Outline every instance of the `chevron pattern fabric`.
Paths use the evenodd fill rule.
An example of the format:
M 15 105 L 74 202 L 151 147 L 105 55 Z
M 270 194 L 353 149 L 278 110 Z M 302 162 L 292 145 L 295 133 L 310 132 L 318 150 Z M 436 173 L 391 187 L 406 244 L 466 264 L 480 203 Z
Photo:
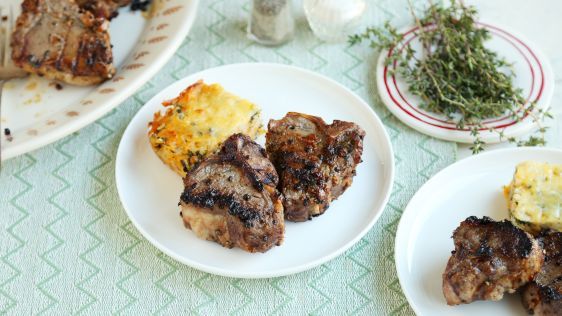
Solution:
M 174 57 L 154 78 L 120 106 L 95 123 L 51 145 L 3 163 L 0 178 L 0 314 L 18 315 L 39 314 L 102 314 L 289 315 L 313 314 L 318 315 L 409 315 L 413 314 L 401 291 L 394 264 L 394 237 L 402 210 L 416 190 L 434 173 L 455 160 L 456 146 L 424 136 L 402 125 L 387 111 L 378 99 L 373 76 L 376 56 L 372 49 L 320 42 L 313 36 L 302 14 L 298 9 L 297 35 L 293 41 L 279 48 L 266 48 L 245 40 L 245 26 L 250 7 L 248 0 L 202 0 L 195 25 Z M 160 90 L 176 80 L 202 69 L 230 63 L 256 61 L 284 63 L 311 69 L 335 79 L 357 93 L 371 105 L 382 119 L 391 137 L 396 154 L 397 174 L 390 202 L 375 227 L 345 254 L 317 268 L 291 276 L 258 280 L 226 278 L 204 273 L 181 264 L 161 253 L 139 234 L 127 218 L 117 195 L 114 178 L 115 156 L 122 133 L 130 120 L 142 105 Z M 408 15 L 406 1 L 380 0 L 370 2 L 365 24 L 379 24 L 388 18 L 403 25 Z

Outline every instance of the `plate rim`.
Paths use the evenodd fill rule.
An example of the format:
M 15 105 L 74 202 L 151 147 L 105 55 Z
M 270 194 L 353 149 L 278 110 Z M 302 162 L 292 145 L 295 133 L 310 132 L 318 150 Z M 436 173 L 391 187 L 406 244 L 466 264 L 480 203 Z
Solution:
M 377 90 L 382 100 L 386 107 L 396 118 L 409 127 L 423 134 L 439 139 L 460 143 L 469 144 L 473 143 L 473 139 L 470 135 L 470 131 L 466 131 L 452 130 L 448 132 L 443 132 L 424 122 L 418 124 L 405 116 L 404 112 L 394 105 L 384 86 L 384 68 L 385 58 L 388 54 L 388 50 L 379 51 L 376 64 L 376 78 Z M 487 28 L 494 28 L 508 33 L 526 45 L 535 54 L 542 65 L 545 79 L 544 83 L 545 89 L 542 97 L 544 105 L 542 108 L 547 111 L 550 108 L 555 87 L 553 70 L 550 61 L 538 46 L 520 33 L 510 28 L 495 22 L 491 23 L 486 20 L 480 20 L 476 22 Z M 527 120 L 512 125 L 504 140 L 500 141 L 496 135 L 484 130 L 480 137 L 486 142 L 490 144 L 503 143 L 511 136 L 516 137 L 529 133 L 536 125 Z M 398 30 L 401 35 L 417 26 L 410 24 L 405 27 Z
M 130 83 L 121 89 L 111 98 L 85 116 L 81 116 L 74 120 L 68 122 L 58 128 L 48 131 L 28 140 L 2 149 L 0 156 L 0 161 L 4 161 L 39 149 L 65 137 L 89 125 L 99 119 L 112 110 L 123 103 L 126 99 L 130 97 L 146 83 L 152 79 L 173 56 L 188 34 L 195 21 L 197 12 L 199 7 L 199 0 L 190 0 L 190 8 L 185 15 L 186 17 L 178 27 L 179 31 L 170 39 L 166 47 L 160 50 L 160 57 L 146 67 L 142 74 L 133 78 Z M 138 42 L 131 50 L 118 70 L 116 76 L 118 76 L 120 70 L 124 66 L 135 51 L 139 44 Z M 94 89 L 88 96 L 95 93 Z M 101 86 L 97 84 L 96 89 Z
M 458 168 L 464 165 L 472 163 L 476 160 L 486 159 L 490 156 L 499 156 L 513 154 L 515 155 L 527 152 L 547 152 L 556 154 L 562 156 L 562 149 L 554 147 L 517 147 L 509 148 L 497 149 L 475 155 L 462 159 L 451 164 L 441 170 L 434 175 L 421 186 L 416 191 L 404 209 L 402 213 L 395 237 L 394 248 L 395 266 L 400 286 L 408 303 L 416 315 L 423 315 L 422 311 L 414 301 L 404 285 L 406 276 L 404 275 L 407 271 L 407 254 L 405 245 L 407 244 L 409 234 L 407 229 L 410 228 L 415 218 L 415 213 L 412 209 L 412 206 L 423 192 L 419 192 L 436 182 L 437 182 L 454 168 Z
M 309 270 L 337 257 L 349 249 L 368 233 L 380 218 L 385 210 L 393 190 L 395 175 L 395 159 L 391 140 L 382 121 L 370 105 L 358 95 L 342 84 L 328 77 L 310 70 L 286 64 L 264 62 L 246 63 L 236 63 L 208 68 L 189 75 L 171 83 L 148 101 L 143 106 L 164 95 L 165 91 L 177 83 L 191 78 L 195 78 L 208 71 L 223 71 L 228 68 L 247 67 L 271 67 L 284 69 L 314 77 L 339 87 L 344 92 L 357 99 L 360 106 L 368 110 L 382 132 L 381 136 L 385 140 L 384 145 L 386 149 L 380 152 L 386 152 L 388 163 L 385 167 L 388 176 L 387 180 L 383 183 L 384 195 L 379 206 L 371 211 L 378 211 L 369 223 L 353 238 L 340 248 L 327 255 L 302 265 L 273 271 L 253 273 L 247 272 L 239 273 L 235 271 L 208 266 L 193 260 L 181 257 L 152 237 L 134 218 L 131 214 L 123 199 L 119 183 L 123 183 L 119 176 L 118 167 L 122 159 L 124 148 L 123 142 L 126 134 L 131 133 L 131 123 L 140 112 L 140 109 L 131 120 L 122 135 L 116 155 L 115 172 L 115 179 L 117 191 L 123 208 L 129 219 L 141 234 L 145 238 L 155 247 L 177 261 L 188 266 L 204 272 L 220 276 L 247 279 L 257 279 L 286 276 Z

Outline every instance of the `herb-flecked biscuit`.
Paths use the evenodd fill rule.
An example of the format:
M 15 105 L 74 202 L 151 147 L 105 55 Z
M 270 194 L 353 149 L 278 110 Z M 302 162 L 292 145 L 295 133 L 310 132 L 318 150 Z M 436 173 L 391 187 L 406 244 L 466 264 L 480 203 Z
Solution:
M 261 109 L 256 105 L 226 91 L 218 84 L 207 85 L 202 81 L 198 81 L 181 92 L 179 96 L 162 104 L 167 108 L 164 114 L 159 111 L 154 114 L 153 121 L 148 124 L 150 128 L 148 134 L 152 147 L 161 160 L 182 177 L 194 166 L 200 162 L 207 156 L 217 151 L 222 143 L 230 136 L 237 133 L 242 133 L 254 139 L 263 132 L 260 115 Z

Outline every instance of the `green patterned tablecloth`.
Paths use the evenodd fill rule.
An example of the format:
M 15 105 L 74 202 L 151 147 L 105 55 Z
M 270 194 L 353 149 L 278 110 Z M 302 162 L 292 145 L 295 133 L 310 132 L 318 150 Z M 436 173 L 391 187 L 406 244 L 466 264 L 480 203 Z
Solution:
M 250 1 L 235 0 L 201 0 L 197 21 L 174 58 L 147 84 L 120 106 L 93 124 L 51 145 L 3 163 L 0 178 L 0 314 L 99 314 L 120 313 L 137 315 L 146 313 L 220 315 L 230 314 L 251 315 L 280 314 L 360 314 L 364 315 L 413 314 L 401 291 L 394 265 L 394 237 L 402 210 L 416 190 L 434 173 L 455 160 L 456 145 L 431 139 L 402 125 L 388 112 L 377 98 L 374 77 L 375 53 L 369 48 L 350 48 L 345 44 L 329 44 L 321 42 L 312 35 L 300 10 L 298 10 L 298 33 L 294 41 L 280 48 L 265 48 L 245 40 L 245 27 Z M 364 238 L 343 255 L 317 268 L 291 276 L 259 280 L 233 279 L 206 274 L 178 263 L 160 252 L 138 233 L 128 219 L 119 201 L 114 182 L 114 159 L 121 136 L 130 119 L 144 103 L 164 87 L 182 77 L 203 69 L 229 63 L 256 61 L 278 62 L 308 68 L 333 78 L 356 92 L 368 102 L 382 119 L 391 137 L 396 156 L 397 170 L 393 193 L 381 219 Z M 402 25 L 407 17 L 406 1 L 383 0 L 369 2 L 368 22 L 377 25 L 388 18 Z

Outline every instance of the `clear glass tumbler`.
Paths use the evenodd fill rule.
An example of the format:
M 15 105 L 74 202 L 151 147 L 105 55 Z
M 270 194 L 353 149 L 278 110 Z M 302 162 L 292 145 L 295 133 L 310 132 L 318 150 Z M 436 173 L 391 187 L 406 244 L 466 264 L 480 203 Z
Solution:
M 316 36 L 321 39 L 330 42 L 345 41 L 348 35 L 356 29 L 359 24 L 364 13 L 367 5 L 365 0 L 304 0 L 303 3 L 305 13 L 310 26 Z

